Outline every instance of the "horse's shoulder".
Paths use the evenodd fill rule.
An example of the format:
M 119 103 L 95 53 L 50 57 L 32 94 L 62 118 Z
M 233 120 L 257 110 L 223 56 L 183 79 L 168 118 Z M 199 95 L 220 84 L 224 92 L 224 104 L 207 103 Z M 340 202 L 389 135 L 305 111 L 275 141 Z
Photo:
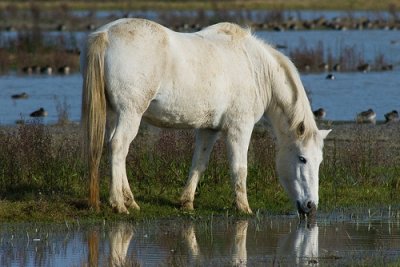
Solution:
M 213 25 L 212 25 L 206 28 L 200 32 L 203 36 L 211 38 L 213 37 L 216 38 L 227 38 L 230 40 L 237 40 L 242 39 L 250 35 L 250 31 L 236 24 L 225 22 L 221 23 L 220 23 Z

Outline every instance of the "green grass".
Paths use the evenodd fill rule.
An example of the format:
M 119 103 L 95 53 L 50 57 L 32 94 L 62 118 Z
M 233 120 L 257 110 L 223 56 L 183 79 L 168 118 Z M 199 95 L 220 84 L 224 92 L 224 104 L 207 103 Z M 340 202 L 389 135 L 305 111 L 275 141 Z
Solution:
M 105 150 L 102 160 L 100 194 L 102 204 L 100 213 L 93 212 L 87 208 L 87 184 L 86 171 L 80 159 L 79 138 L 71 134 L 56 135 L 50 131 L 51 127 L 44 126 L 40 124 L 27 124 L 0 133 L 0 221 L 46 221 L 61 222 L 65 220 L 116 220 L 120 219 L 139 220 L 152 218 L 189 217 L 193 218 L 213 215 L 225 215 L 244 216 L 235 210 L 228 166 L 223 142 L 217 142 L 212 155 L 210 165 L 200 181 L 195 198 L 195 211 L 187 212 L 180 209 L 179 196 L 185 184 L 191 161 L 194 139 L 192 132 L 180 131 L 163 131 L 158 139 L 151 141 L 147 135 L 142 134 L 132 143 L 127 160 L 127 172 L 131 187 L 137 201 L 141 207 L 141 211 L 133 211 L 128 215 L 115 214 L 108 205 L 109 169 Z M 395 211 L 400 205 L 399 187 L 400 183 L 400 172 L 396 150 L 390 152 L 391 142 L 383 144 L 374 140 L 369 134 L 354 134 L 358 137 L 351 144 L 334 139 L 328 140 L 325 150 L 325 158 L 320 170 L 320 200 L 319 211 L 328 213 L 340 209 L 393 207 Z M 249 153 L 248 182 L 248 195 L 251 208 L 264 214 L 287 214 L 296 212 L 276 177 L 274 160 L 275 150 L 273 142 L 267 133 L 254 133 Z

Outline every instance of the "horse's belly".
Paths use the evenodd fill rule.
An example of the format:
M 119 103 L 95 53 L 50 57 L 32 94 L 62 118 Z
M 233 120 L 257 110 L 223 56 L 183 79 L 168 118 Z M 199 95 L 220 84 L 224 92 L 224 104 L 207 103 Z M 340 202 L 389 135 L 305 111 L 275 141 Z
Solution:
M 219 119 L 220 117 L 215 109 L 208 107 L 201 107 L 195 103 L 180 104 L 172 103 L 167 103 L 157 100 L 153 100 L 146 111 L 143 116 L 144 119 L 151 124 L 159 127 L 178 128 L 217 128 L 219 124 Z

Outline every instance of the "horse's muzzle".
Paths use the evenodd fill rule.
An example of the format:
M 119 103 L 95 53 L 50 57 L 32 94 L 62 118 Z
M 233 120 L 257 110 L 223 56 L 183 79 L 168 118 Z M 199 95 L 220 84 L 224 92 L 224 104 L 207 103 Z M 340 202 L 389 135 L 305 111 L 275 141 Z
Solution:
M 315 203 L 311 201 L 307 201 L 303 203 L 302 203 L 299 201 L 297 201 L 296 204 L 300 218 L 303 219 L 306 217 L 310 219 L 315 219 L 317 211 L 317 207 Z

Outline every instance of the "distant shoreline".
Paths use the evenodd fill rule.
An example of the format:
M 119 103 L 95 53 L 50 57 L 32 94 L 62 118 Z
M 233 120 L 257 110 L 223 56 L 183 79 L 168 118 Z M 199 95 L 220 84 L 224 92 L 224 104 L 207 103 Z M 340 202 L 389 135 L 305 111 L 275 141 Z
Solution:
M 358 0 L 350 1 L 346 0 L 330 1 L 319 1 L 313 0 L 299 1 L 295 0 L 279 1 L 268 0 L 266 1 L 260 0 L 238 1 L 208 1 L 204 0 L 196 1 L 169 1 L 165 0 L 151 1 L 146 1 L 142 0 L 136 1 L 104 1 L 100 2 L 84 1 L 69 1 L 68 3 L 61 1 L 35 1 L 34 5 L 42 9 L 54 9 L 63 6 L 68 6 L 68 8 L 75 10 L 93 10 L 91 9 L 108 10 L 126 9 L 135 10 L 146 10 L 150 9 L 157 10 L 196 10 L 201 9 L 205 10 L 214 9 L 242 9 L 246 10 L 253 9 L 262 9 L 281 10 L 285 9 L 298 10 L 357 10 L 380 11 L 386 11 L 390 8 L 395 8 L 393 1 L 387 0 L 376 1 L 372 0 Z M 11 5 L 21 9 L 29 9 L 32 2 L 19 0 L 20 1 L 4 1 L 0 2 L 0 8 L 4 8 Z

